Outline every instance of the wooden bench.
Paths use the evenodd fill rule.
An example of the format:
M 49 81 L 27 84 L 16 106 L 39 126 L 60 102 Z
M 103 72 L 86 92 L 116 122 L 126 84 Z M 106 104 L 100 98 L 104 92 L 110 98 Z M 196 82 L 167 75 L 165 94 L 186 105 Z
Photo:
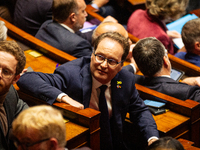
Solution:
M 136 88 L 140 94 L 141 98 L 145 99 L 160 100 L 158 99 L 166 100 L 167 102 L 166 108 L 170 110 L 169 112 L 160 115 L 154 116 L 154 118 L 157 124 L 159 132 L 160 131 L 165 131 L 160 133 L 161 136 L 165 136 L 169 135 L 175 138 L 178 138 L 183 137 L 189 140 L 194 142 L 196 146 L 200 147 L 200 105 L 198 102 L 191 100 L 187 100 L 183 101 L 179 99 L 166 95 L 143 86 L 138 84 L 136 84 Z M 168 120 L 170 123 L 169 125 L 168 122 L 162 122 L 162 121 L 158 123 L 157 118 L 158 120 L 163 119 L 165 119 L 166 116 L 169 119 L 172 117 L 175 118 L 175 113 L 173 117 L 170 112 L 170 111 L 189 118 L 190 118 L 189 123 L 189 128 L 186 129 L 181 132 L 181 129 L 174 126 L 175 128 L 170 129 L 170 124 L 173 127 L 173 122 L 170 122 L 170 120 Z M 188 139 L 187 135 L 189 132 L 189 139 Z M 185 136 L 186 133 L 186 137 L 183 136 Z M 178 117 L 177 120 L 179 119 Z
M 32 49 L 36 49 L 42 53 L 46 56 L 47 56 L 56 61 L 59 63 L 64 63 L 68 61 L 70 61 L 76 59 L 75 57 L 64 52 L 42 41 L 29 34 L 15 26 L 7 21 L 0 17 L 0 20 L 4 21 L 6 26 L 8 29 L 8 34 L 11 38 L 16 39 L 26 45 L 31 47 Z

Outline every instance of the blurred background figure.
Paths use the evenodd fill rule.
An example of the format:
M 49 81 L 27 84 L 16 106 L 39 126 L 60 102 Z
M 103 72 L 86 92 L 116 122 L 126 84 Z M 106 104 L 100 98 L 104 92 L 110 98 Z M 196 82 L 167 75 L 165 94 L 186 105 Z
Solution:
M 41 105 L 39 106 L 31 107 L 28 109 L 19 114 L 19 116 L 14 120 L 12 125 L 13 129 L 14 141 L 15 144 L 18 149 L 25 149 L 29 148 L 29 150 L 41 150 L 39 149 L 48 150 L 62 150 L 66 149 L 64 148 L 66 144 L 66 127 L 61 113 L 57 110 L 50 106 L 47 106 Z
M 183 43 L 184 43 L 185 48 L 186 52 L 184 51 L 179 52 L 175 54 L 175 56 L 191 63 L 200 67 L 200 18 L 199 18 L 188 21 L 184 26 L 183 26 L 181 34 Z
M 14 121 L 12 125 L 13 131 L 12 139 L 14 140 L 14 143 L 18 150 L 20 149 L 39 150 L 67 150 L 69 149 L 65 148 L 66 144 L 66 128 L 65 124 L 64 119 L 60 111 L 56 109 L 51 106 L 43 105 L 39 105 L 41 106 L 33 106 L 19 114 L 19 115 Z M 75 150 L 91 150 L 90 148 L 86 147 L 82 147 L 77 149 Z
M 175 53 L 172 39 L 175 38 L 180 38 L 181 36 L 178 32 L 174 31 L 167 31 L 166 23 L 168 23 L 173 20 L 175 20 L 181 17 L 185 12 L 188 2 L 188 0 L 164 0 L 166 1 L 160 0 L 146 0 L 146 10 L 143 10 L 139 9 L 133 12 L 129 19 L 127 25 L 127 31 L 140 39 L 147 37 L 155 37 L 162 42 L 165 47 L 168 51 L 169 53 L 173 54 Z

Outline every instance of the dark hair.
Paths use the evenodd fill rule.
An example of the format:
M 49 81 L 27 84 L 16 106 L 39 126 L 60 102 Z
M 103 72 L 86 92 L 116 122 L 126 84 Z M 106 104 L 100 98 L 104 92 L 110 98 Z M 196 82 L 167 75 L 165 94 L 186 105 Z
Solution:
M 132 54 L 138 67 L 143 74 L 144 75 L 149 77 L 153 77 L 156 73 L 160 71 L 163 65 L 163 58 L 165 54 L 165 48 L 161 42 L 155 38 L 153 37 L 147 37 L 149 38 L 145 38 L 138 41 L 133 49 Z
M 184 149 L 181 143 L 177 140 L 171 137 L 163 137 L 154 142 L 149 146 L 148 146 L 147 150 L 155 150 L 162 149 L 177 150 L 184 150 Z
M 61 23 L 65 21 L 70 15 L 70 14 L 74 12 L 75 13 L 79 12 L 78 11 L 78 5 L 76 1 L 77 0 L 53 0 L 52 9 L 53 16 L 53 20 L 54 20 L 58 22 L 62 22 Z
M 14 56 L 17 61 L 18 61 L 16 69 L 16 75 L 20 74 L 24 68 L 26 63 L 26 58 L 24 54 L 24 52 L 18 45 L 15 41 L 0 41 L 0 51 L 1 51 L 9 53 Z
M 117 42 L 122 46 L 123 50 L 122 61 L 126 61 L 125 60 L 129 52 L 130 45 L 129 44 L 128 39 L 123 36 L 117 32 L 107 32 L 105 33 L 104 33 L 97 37 L 97 38 L 93 43 L 94 48 L 94 52 L 95 52 L 98 46 L 98 45 L 103 39 L 108 38 L 109 38 Z
M 177 19 L 182 15 L 184 14 L 189 0 L 146 0 L 146 7 L 151 15 L 155 16 L 161 19 L 165 19 L 169 17 L 174 18 L 172 19 Z
M 189 21 L 183 26 L 182 31 L 181 33 L 183 42 L 187 51 L 188 52 L 192 52 L 194 50 L 195 42 L 198 42 L 196 41 L 200 42 L 200 18 L 196 18 L 198 19 L 194 19 Z

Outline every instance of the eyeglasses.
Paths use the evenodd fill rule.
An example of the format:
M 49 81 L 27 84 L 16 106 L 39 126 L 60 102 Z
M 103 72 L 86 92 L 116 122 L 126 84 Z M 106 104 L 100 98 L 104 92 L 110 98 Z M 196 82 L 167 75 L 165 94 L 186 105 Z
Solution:
M 29 147 L 30 147 L 43 142 L 46 141 L 50 140 L 50 138 L 45 139 L 37 141 L 33 143 L 30 143 L 20 142 L 15 136 L 14 141 L 14 145 L 18 148 L 20 146 L 21 146 L 23 150 L 27 150 L 28 148 Z
M 11 78 L 13 74 L 10 70 L 2 68 L 0 68 L 1 72 L 2 78 L 6 78 L 7 79 Z
M 107 63 L 109 67 L 113 68 L 118 64 L 123 62 L 123 60 L 119 62 L 115 61 L 117 60 L 112 59 L 108 59 L 101 55 L 93 53 L 95 56 L 95 58 L 98 63 L 103 63 L 106 59 L 107 61 Z

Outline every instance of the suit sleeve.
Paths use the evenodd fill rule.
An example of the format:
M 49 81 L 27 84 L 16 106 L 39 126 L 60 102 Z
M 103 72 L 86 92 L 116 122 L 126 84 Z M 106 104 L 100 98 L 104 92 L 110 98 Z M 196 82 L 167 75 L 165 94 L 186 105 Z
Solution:
M 45 101 L 51 105 L 53 104 L 59 94 L 63 92 L 61 90 L 65 89 L 67 87 L 65 83 L 68 83 L 58 74 L 47 74 L 39 72 L 28 72 L 21 76 L 21 77 L 17 83 L 17 84 L 21 90 L 30 94 L 36 97 Z
M 137 123 L 138 128 L 139 126 L 140 132 L 145 136 L 143 137 L 147 140 L 146 141 L 151 137 L 154 136 L 159 137 L 159 132 L 158 134 L 157 126 L 152 116 L 152 115 L 147 107 L 144 103 L 142 99 L 140 97 L 138 92 L 134 86 L 133 89 L 133 93 L 131 97 L 131 102 L 129 110 L 130 116 L 130 118 L 133 123 Z M 133 84 L 134 85 L 134 82 Z

